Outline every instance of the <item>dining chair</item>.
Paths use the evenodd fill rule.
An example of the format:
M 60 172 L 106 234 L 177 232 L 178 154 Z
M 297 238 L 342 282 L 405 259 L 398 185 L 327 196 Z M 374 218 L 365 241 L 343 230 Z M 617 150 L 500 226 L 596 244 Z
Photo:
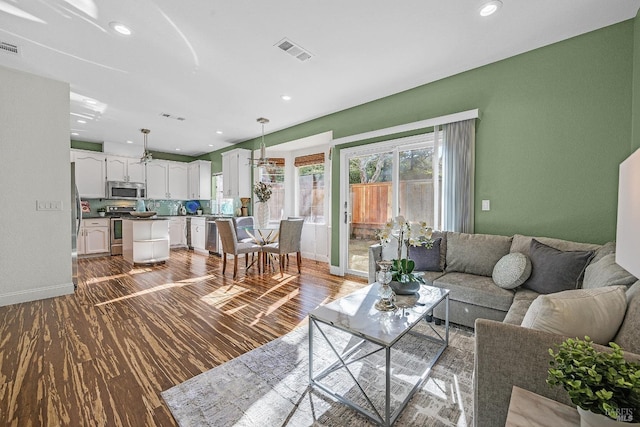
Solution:
M 255 222 L 253 216 L 247 216 L 243 217 L 233 217 L 234 224 L 236 231 L 237 237 L 239 242 L 255 242 L 254 238 L 249 234 L 245 227 L 253 227 Z
M 227 254 L 234 254 L 234 265 L 233 278 L 235 279 L 237 275 L 238 259 L 238 254 L 243 254 L 247 255 L 251 253 L 261 252 L 262 246 L 249 242 L 239 242 L 235 227 L 232 219 L 219 219 L 215 220 L 222 243 L 222 249 L 223 265 L 222 274 L 224 275 L 226 270 Z M 247 270 L 250 266 L 248 264 L 248 258 L 246 258 L 246 263 L 245 267 Z M 258 264 L 258 271 L 260 271 L 259 262 Z
M 273 254 L 278 255 L 281 275 L 283 275 L 285 257 L 282 255 L 287 255 L 290 253 L 296 253 L 297 261 L 298 273 L 301 273 L 301 235 L 304 221 L 300 219 L 291 220 L 287 219 L 280 222 L 278 242 L 262 246 L 263 253 Z

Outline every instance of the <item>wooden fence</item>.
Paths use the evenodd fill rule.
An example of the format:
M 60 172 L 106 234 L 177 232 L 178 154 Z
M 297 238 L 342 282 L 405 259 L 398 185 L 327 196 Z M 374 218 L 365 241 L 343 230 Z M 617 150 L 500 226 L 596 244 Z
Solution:
M 383 227 L 392 217 L 392 193 L 391 182 L 356 184 L 350 185 L 352 214 L 351 223 L 351 238 L 362 239 L 374 239 L 376 230 Z M 401 214 L 407 219 L 413 222 L 418 221 L 425 221 L 429 225 L 433 225 L 434 221 L 433 214 L 433 188 L 432 179 L 427 180 L 414 180 L 400 181 L 399 188 L 399 201 Z

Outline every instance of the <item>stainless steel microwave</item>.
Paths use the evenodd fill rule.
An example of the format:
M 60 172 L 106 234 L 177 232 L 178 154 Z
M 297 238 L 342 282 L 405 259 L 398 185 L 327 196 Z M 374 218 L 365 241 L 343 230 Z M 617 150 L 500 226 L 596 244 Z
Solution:
M 129 182 L 107 181 L 107 198 L 112 199 L 137 199 L 146 197 L 145 184 L 143 183 Z

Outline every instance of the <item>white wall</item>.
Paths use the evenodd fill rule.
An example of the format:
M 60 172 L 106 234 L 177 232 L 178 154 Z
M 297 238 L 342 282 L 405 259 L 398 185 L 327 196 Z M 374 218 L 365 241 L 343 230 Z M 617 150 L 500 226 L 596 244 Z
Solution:
M 0 305 L 5 305 L 66 294 L 74 292 L 71 277 L 71 210 L 69 151 L 70 144 L 69 113 L 69 84 L 63 83 L 6 68 L 0 67 L 0 148 L 3 157 L 0 163 L 0 257 Z M 36 211 L 37 200 L 62 202 L 62 211 Z

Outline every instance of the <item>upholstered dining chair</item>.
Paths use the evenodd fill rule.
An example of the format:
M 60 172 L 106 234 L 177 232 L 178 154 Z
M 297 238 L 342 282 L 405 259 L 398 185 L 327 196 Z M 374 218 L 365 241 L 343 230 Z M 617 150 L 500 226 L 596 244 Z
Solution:
M 289 219 L 280 221 L 278 242 L 266 245 L 262 249 L 264 253 L 274 254 L 278 255 L 281 277 L 283 274 L 285 259 L 284 255 L 291 253 L 296 253 L 297 261 L 298 273 L 301 273 L 301 253 L 300 251 L 302 230 L 304 221 L 301 219 Z
M 244 227 L 254 227 L 254 216 L 247 216 L 245 217 L 234 217 L 233 220 L 235 225 L 237 236 L 239 242 L 254 242 L 254 239 L 248 232 Z
M 222 243 L 222 249 L 223 265 L 222 274 L 224 275 L 226 271 L 227 254 L 234 254 L 234 265 L 233 278 L 235 279 L 237 275 L 238 261 L 238 254 L 260 253 L 263 246 L 249 242 L 239 242 L 235 227 L 232 219 L 219 219 L 215 220 Z M 260 270 L 259 263 L 258 264 L 258 270 Z M 248 268 L 249 264 L 244 267 Z

